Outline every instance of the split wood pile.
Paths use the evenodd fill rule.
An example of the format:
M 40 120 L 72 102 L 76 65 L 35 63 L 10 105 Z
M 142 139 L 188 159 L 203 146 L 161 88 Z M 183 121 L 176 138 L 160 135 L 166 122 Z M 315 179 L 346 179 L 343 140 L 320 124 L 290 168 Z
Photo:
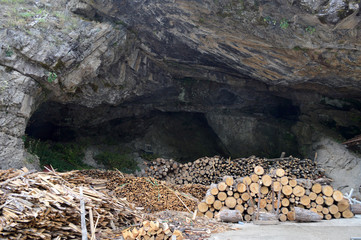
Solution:
M 85 207 L 85 211 L 83 215 L 87 220 L 86 227 L 88 231 L 88 239 L 95 239 L 95 235 L 104 239 L 108 239 L 104 234 L 109 233 L 112 237 L 114 232 L 118 231 L 120 233 L 121 228 L 129 224 L 133 224 L 141 217 L 137 211 L 132 209 L 130 205 L 126 200 L 113 197 L 96 190 L 98 188 L 103 189 L 105 181 L 93 180 L 93 187 L 89 187 L 90 184 L 80 187 L 65 180 L 66 179 L 81 180 L 80 176 L 74 176 L 74 172 L 61 173 L 51 172 L 32 172 L 25 169 L 19 170 L 0 170 L 0 238 L 5 239 L 61 239 L 76 239 L 80 239 L 82 235 L 81 220 L 81 202 L 83 202 Z M 96 183 L 100 183 L 98 187 Z
M 224 175 L 233 176 L 248 176 L 252 174 L 255 166 L 260 166 L 267 172 L 279 168 L 285 169 L 285 175 L 289 177 L 298 178 L 315 179 L 324 175 L 324 170 L 317 168 L 315 161 L 308 159 L 300 159 L 291 157 L 273 159 L 259 158 L 252 156 L 248 158 L 231 159 L 227 159 L 216 156 L 214 157 L 204 157 L 192 162 L 181 164 L 171 159 L 170 160 L 159 158 L 154 161 L 147 164 L 146 175 L 153 177 L 159 180 L 164 180 L 174 184 L 180 184 L 197 183 L 205 185 L 209 185 L 213 182 L 218 182 Z
M 137 239 L 142 240 L 147 240 L 151 239 L 153 240 L 157 239 L 158 240 L 163 240 L 172 239 L 180 240 L 184 239 L 181 231 L 175 229 L 171 229 L 167 223 L 161 223 L 158 221 L 143 221 L 141 226 L 139 227 L 134 227 L 123 230 L 122 235 L 124 239 L 125 240 L 133 240 Z
M 256 166 L 253 173 L 249 176 L 234 180 L 232 176 L 226 176 L 217 184 L 212 184 L 206 194 L 205 198 L 198 205 L 198 209 L 201 214 L 211 218 L 218 217 L 220 211 L 237 209 L 242 214 L 245 221 L 250 221 L 257 218 L 257 208 L 262 212 L 275 212 L 279 217 L 279 221 L 295 220 L 295 207 L 307 209 L 318 214 L 322 219 L 341 218 L 350 218 L 354 216 L 350 209 L 350 205 L 341 192 L 332 188 L 330 185 L 323 185 L 326 179 L 309 180 L 311 179 L 296 179 L 286 176 L 286 171 L 280 168 L 272 170 L 267 174 L 262 166 Z

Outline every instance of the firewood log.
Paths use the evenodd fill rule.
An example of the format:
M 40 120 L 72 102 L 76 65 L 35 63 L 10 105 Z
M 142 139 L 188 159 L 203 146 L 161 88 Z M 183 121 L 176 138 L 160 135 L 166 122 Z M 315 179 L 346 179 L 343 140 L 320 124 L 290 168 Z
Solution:
M 302 222 L 307 222 L 318 221 L 322 219 L 318 214 L 306 209 L 298 208 L 300 207 L 296 207 L 294 208 L 295 216 L 295 221 Z
M 311 189 L 313 190 L 311 191 L 317 194 L 321 193 L 322 189 L 322 185 L 318 183 L 317 183 L 313 185 Z
M 207 212 L 209 207 L 208 208 L 208 204 L 205 202 L 200 202 L 198 205 L 198 210 L 203 213 Z
M 254 170 L 254 173 L 258 175 L 263 175 L 264 174 L 264 170 L 263 167 L 260 166 L 256 166 Z
M 271 176 L 267 175 L 263 175 L 261 179 L 262 181 L 263 186 L 271 186 L 272 182 L 272 180 Z
M 347 218 L 352 218 L 354 215 L 350 209 L 346 209 L 346 210 L 342 212 L 342 217 Z
M 269 188 L 265 186 L 262 186 L 261 189 L 261 191 L 260 191 L 262 195 L 266 195 L 269 191 Z
M 256 174 L 252 174 L 250 177 L 253 183 L 258 183 L 259 179 L 259 176 Z
M 294 187 L 293 190 L 293 194 L 298 197 L 300 197 L 304 196 L 305 192 L 305 190 L 302 186 L 298 186 L 298 185 Z
M 282 177 L 281 177 L 280 181 L 282 185 L 287 185 L 289 181 L 288 178 L 289 177 L 284 176 Z
M 235 209 L 239 211 L 241 213 L 245 212 L 244 211 L 244 206 L 241 204 L 237 204 L 239 205 L 236 205 Z
M 225 205 L 229 208 L 233 208 L 235 207 L 237 203 L 235 198 L 233 197 L 227 197 L 225 201 Z
M 349 209 L 350 205 L 348 200 L 344 198 L 342 200 L 337 203 L 338 208 L 340 212 L 344 212 L 345 210 Z
M 224 182 L 219 182 L 217 186 L 219 191 L 225 191 L 227 187 L 227 184 Z
M 234 180 L 232 176 L 225 176 L 224 175 L 223 180 L 226 184 L 228 186 L 232 186 L 234 184 Z
M 238 183 L 236 186 L 237 191 L 240 193 L 244 193 L 246 190 L 246 185 L 243 183 Z
M 322 187 L 322 192 L 325 196 L 329 197 L 332 196 L 333 192 L 333 190 L 332 186 L 328 185 Z
M 251 183 L 250 188 L 251 193 L 253 193 L 257 194 L 259 190 L 259 184 L 257 183 Z
M 290 196 L 291 195 L 293 190 L 291 186 L 290 185 L 286 185 L 282 187 L 282 193 L 285 195 Z
M 218 200 L 223 201 L 225 201 L 227 197 L 227 194 L 224 192 L 219 192 L 217 196 Z
M 334 191 L 332 196 L 335 201 L 341 201 L 343 199 L 343 195 L 342 192 L 341 192 L 337 190 Z
M 288 183 L 289 186 L 293 187 L 297 186 L 297 180 L 295 179 L 290 179 Z
M 220 221 L 225 222 L 229 222 L 236 223 L 240 221 L 243 221 L 242 213 L 241 212 L 237 210 L 224 209 L 220 211 L 217 216 L 217 220 Z
M 215 200 L 215 199 L 214 195 L 209 195 L 205 197 L 205 202 L 209 205 L 213 204 Z
M 333 205 L 329 206 L 329 212 L 334 215 L 335 214 L 338 212 L 338 207 L 336 205 Z
M 280 168 L 281 169 L 277 169 L 276 172 L 276 176 L 281 177 L 283 177 L 285 175 L 285 171 L 284 170 Z
M 351 206 L 351 210 L 353 214 L 361 214 L 361 204 L 352 204 Z

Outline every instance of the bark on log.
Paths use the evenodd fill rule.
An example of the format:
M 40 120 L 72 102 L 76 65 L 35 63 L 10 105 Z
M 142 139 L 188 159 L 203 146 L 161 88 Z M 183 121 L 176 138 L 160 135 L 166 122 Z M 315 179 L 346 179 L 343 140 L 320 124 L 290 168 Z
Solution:
M 217 217 L 218 217 L 217 221 L 227 222 L 231 222 L 235 223 L 241 221 L 243 221 L 242 215 L 240 211 L 236 210 L 223 209 L 223 210 L 219 212 Z
M 353 214 L 361 214 L 361 204 L 352 204 L 351 206 L 351 210 Z
M 299 208 L 300 207 L 296 207 L 294 208 L 295 214 L 295 221 L 301 222 L 305 222 L 320 221 L 322 219 L 318 214 L 313 212 L 313 211 L 305 209 Z

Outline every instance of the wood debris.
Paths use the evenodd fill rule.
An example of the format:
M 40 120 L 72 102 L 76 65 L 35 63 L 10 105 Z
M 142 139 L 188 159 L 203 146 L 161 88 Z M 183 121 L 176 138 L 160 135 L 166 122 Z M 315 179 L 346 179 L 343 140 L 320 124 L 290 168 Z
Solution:
M 135 204 L 136 206 L 143 207 L 145 212 L 151 212 L 162 211 L 167 209 L 177 211 L 194 211 L 198 203 L 198 199 L 190 195 L 174 190 L 171 186 L 167 186 L 165 182 L 159 181 L 153 178 L 147 178 L 143 177 L 141 178 L 126 178 L 120 179 L 119 184 L 117 188 L 113 190 L 115 196 L 120 197 L 124 197 L 130 202 Z
M 74 172 L 63 173 L 47 172 L 37 172 L 31 173 L 26 168 L 19 170 L 0 170 L 0 200 L 0 238 L 11 239 L 54 239 L 59 236 L 68 239 L 80 239 L 82 235 L 81 229 L 80 201 L 84 202 L 86 219 L 88 232 L 99 236 L 103 239 L 107 239 L 106 233 L 113 235 L 126 225 L 135 223 L 137 219 L 142 219 L 137 211 L 131 208 L 130 204 L 124 200 L 119 199 L 96 190 L 88 184 L 82 187 L 83 197 L 81 197 L 79 186 L 64 180 L 74 175 Z M 90 211 L 96 220 L 96 225 L 90 221 L 89 211 Z M 89 234 L 88 239 L 92 238 Z
M 219 222 L 217 220 L 208 218 L 203 216 L 199 216 L 195 218 L 193 218 L 192 214 L 185 212 L 179 212 L 175 211 L 165 210 L 166 211 L 158 212 L 151 215 L 160 221 L 160 222 L 168 224 L 170 228 L 178 229 L 182 232 L 185 239 L 195 240 L 199 240 L 208 239 L 214 233 L 218 233 L 226 231 L 237 230 L 241 229 L 239 227 L 235 227 L 235 225 Z
M 290 156 L 288 157 L 273 159 L 259 158 L 252 156 L 248 158 L 229 159 L 216 156 L 214 157 L 204 157 L 192 162 L 181 164 L 171 159 L 170 160 L 159 158 L 148 164 L 148 168 L 146 170 L 146 175 L 151 176 L 159 180 L 163 180 L 175 184 L 186 184 L 191 183 L 207 185 L 219 181 L 222 177 L 226 175 L 238 177 L 243 176 L 248 176 L 254 173 L 254 168 L 259 165 L 264 171 L 269 172 L 273 169 L 277 169 L 281 168 L 285 171 L 284 175 L 289 177 L 298 178 L 315 179 L 323 176 L 325 172 L 321 169 L 319 169 L 314 161 L 310 159 L 301 159 Z

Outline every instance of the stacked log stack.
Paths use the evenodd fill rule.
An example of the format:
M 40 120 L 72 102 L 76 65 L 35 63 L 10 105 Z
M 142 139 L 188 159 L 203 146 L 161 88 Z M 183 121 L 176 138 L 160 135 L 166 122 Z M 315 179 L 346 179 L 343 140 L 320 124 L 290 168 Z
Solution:
M 342 218 L 349 218 L 353 217 L 348 200 L 344 199 L 343 194 L 339 191 L 334 189 L 329 185 L 324 185 L 322 179 L 317 180 L 303 179 L 296 179 L 286 176 L 286 171 L 282 169 L 272 169 L 270 173 L 266 174 L 264 168 L 260 166 L 256 166 L 252 175 L 234 180 L 232 176 L 226 176 L 217 184 L 212 184 L 207 192 L 203 201 L 198 204 L 198 210 L 201 214 L 210 218 L 215 217 L 223 210 L 237 210 L 242 214 L 244 221 L 250 221 L 256 217 L 257 209 L 260 212 L 274 212 L 278 214 L 280 221 L 295 220 L 295 207 L 309 210 L 319 215 L 320 219 Z
M 248 158 L 229 159 L 216 156 L 214 157 L 206 157 L 198 159 L 195 161 L 181 164 L 171 159 L 169 160 L 161 158 L 157 158 L 155 161 L 147 163 L 146 175 L 175 184 L 181 184 L 196 183 L 205 185 L 209 185 L 214 182 L 218 182 L 224 175 L 235 176 L 248 176 L 252 174 L 255 166 L 260 166 L 264 171 L 269 172 L 273 169 L 285 169 L 284 173 L 286 177 L 313 179 L 323 176 L 323 170 L 318 168 L 316 163 L 310 159 L 302 159 L 291 157 L 273 159 L 259 158 L 252 156 Z

